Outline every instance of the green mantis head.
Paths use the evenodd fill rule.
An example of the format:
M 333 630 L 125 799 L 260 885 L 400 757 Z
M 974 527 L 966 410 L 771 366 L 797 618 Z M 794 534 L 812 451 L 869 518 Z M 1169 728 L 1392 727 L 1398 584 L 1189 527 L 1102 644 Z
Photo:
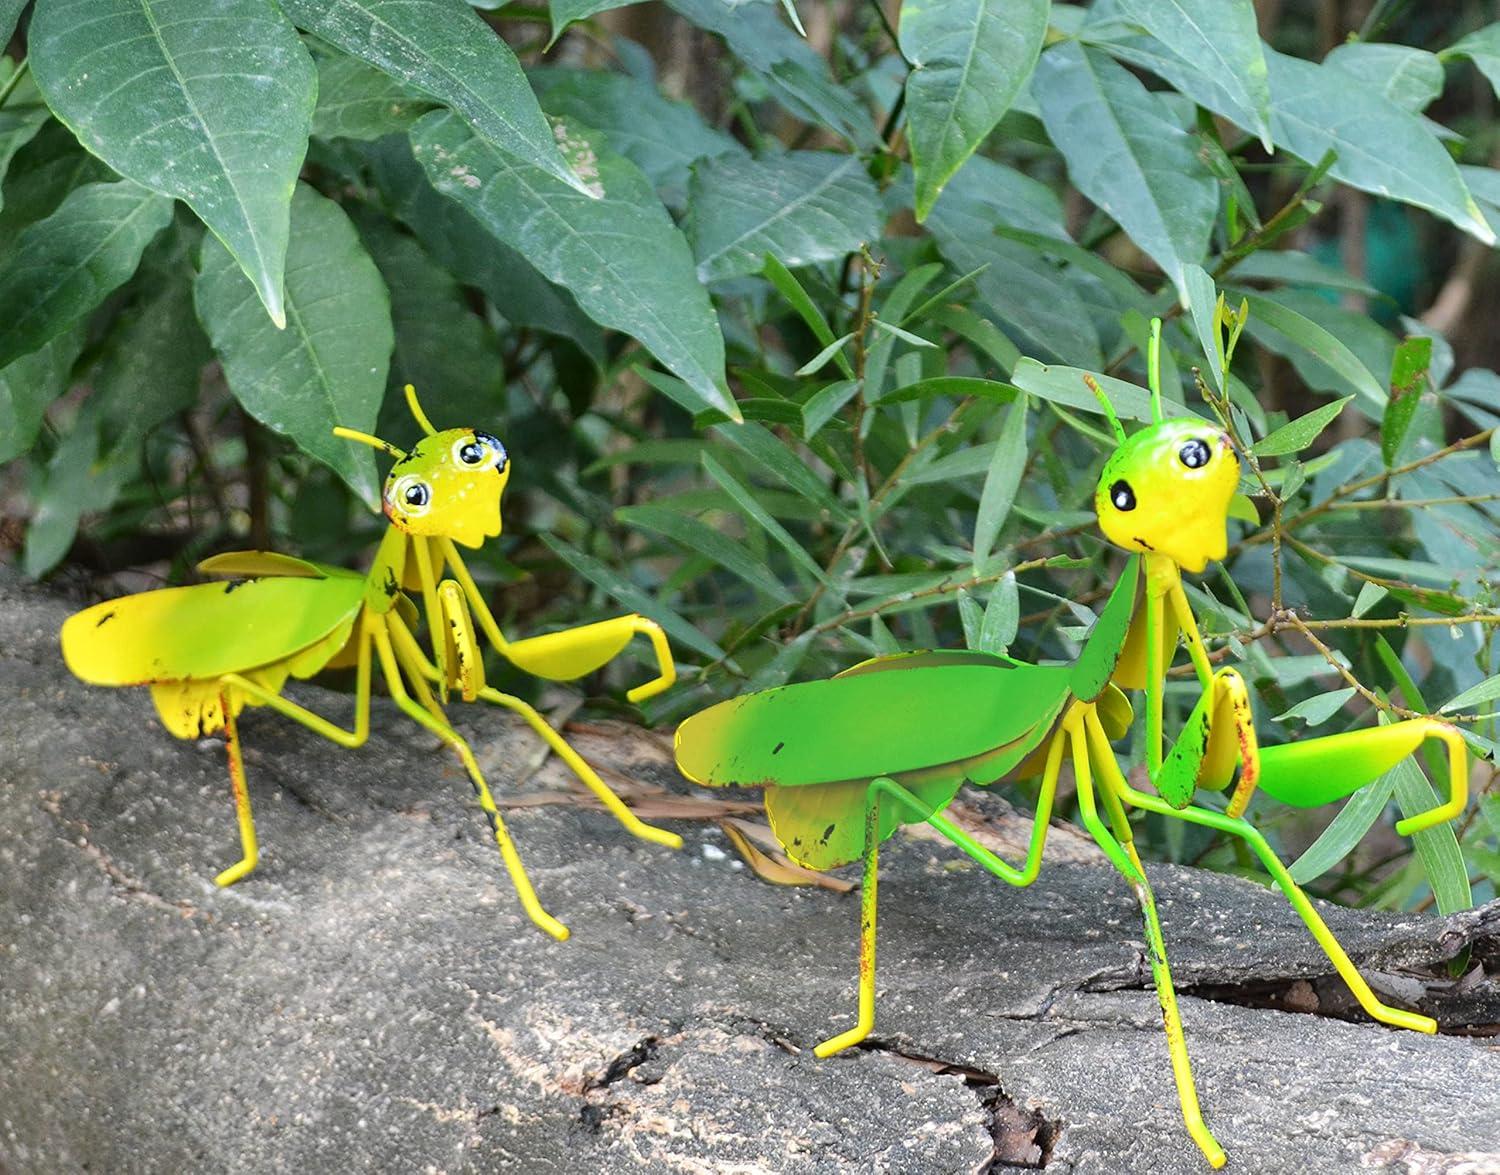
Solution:
M 474 549 L 500 534 L 502 527 L 500 500 L 511 471 L 504 445 L 492 434 L 472 429 L 435 430 L 421 409 L 410 384 L 405 389 L 410 410 L 426 434 L 408 454 L 375 436 L 337 427 L 335 434 L 377 447 L 396 458 L 382 491 L 382 510 L 393 525 L 409 534 L 428 537 L 445 537 Z
M 1094 384 L 1121 444 L 1104 466 L 1094 497 L 1100 528 L 1109 540 L 1124 549 L 1163 555 L 1190 572 L 1201 572 L 1209 560 L 1222 558 L 1226 552 L 1228 507 L 1239 481 L 1239 465 L 1228 436 L 1213 424 L 1195 417 L 1163 418 L 1157 357 L 1160 321 L 1153 324 L 1150 370 L 1154 422 L 1128 438 L 1107 399 Z

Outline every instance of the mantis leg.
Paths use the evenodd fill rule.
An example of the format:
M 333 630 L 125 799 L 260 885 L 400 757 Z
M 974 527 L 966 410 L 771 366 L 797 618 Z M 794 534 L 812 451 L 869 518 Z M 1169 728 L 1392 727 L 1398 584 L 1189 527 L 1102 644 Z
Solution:
M 1388 1006 L 1378 999 L 1306 895 L 1293 879 L 1262 834 L 1246 821 L 1193 805 L 1178 810 L 1157 797 L 1130 788 L 1112 757 L 1109 762 L 1113 769 L 1105 774 L 1100 786 L 1118 792 L 1121 799 L 1130 805 L 1211 828 L 1240 838 L 1254 851 L 1367 1013 L 1377 1021 L 1429 1034 L 1437 1032 L 1437 1024 L 1432 1018 Z M 1096 745 L 1107 742 L 1103 728 L 1090 723 L 1089 735 Z
M 1086 717 L 1075 711 L 1064 720 L 1072 743 L 1072 755 L 1081 815 L 1092 836 L 1131 885 L 1141 907 L 1151 969 L 1161 1009 L 1182 1114 L 1188 1132 L 1213 1168 L 1220 1168 L 1226 1161 L 1225 1153 L 1204 1122 L 1186 1048 L 1185 1039 L 1152 890 L 1132 848 L 1129 852 L 1116 840 L 1097 811 L 1085 725 L 1091 735 L 1098 722 L 1091 713 Z M 1106 737 L 1101 747 L 1096 746 L 1096 754 L 1105 758 L 1119 772 Z M 1104 733 L 1100 725 L 1097 733 L 1102 737 Z
M 521 699 L 484 685 L 478 692 L 478 697 L 516 712 L 531 726 L 616 819 L 630 832 L 639 838 L 675 849 L 683 847 L 682 838 L 677 834 L 641 821 L 608 786 L 595 771 L 533 707 Z
M 879 806 L 883 795 L 913 813 L 944 835 L 988 871 L 1018 888 L 1031 884 L 1039 873 L 1065 742 L 1061 735 L 1053 738 L 1040 788 L 1026 860 L 1018 869 L 979 844 L 893 779 L 883 777 L 873 780 L 867 789 L 865 809 L 866 828 L 861 897 L 861 926 L 857 1021 L 855 1027 L 818 1044 L 814 1051 L 819 1058 L 830 1056 L 864 1040 L 874 1027 L 879 825 Z
M 475 691 L 476 697 L 516 712 L 535 730 L 626 829 L 640 838 L 676 849 L 682 847 L 682 838 L 676 834 L 642 822 L 606 784 L 594 770 L 536 710 L 523 700 L 481 684 Z M 392 617 L 389 623 L 402 662 L 414 671 L 413 681 L 418 684 L 423 677 L 436 681 L 440 671 L 423 654 L 415 639 L 399 618 Z
M 503 861 L 524 909 L 535 924 L 558 941 L 565 941 L 569 936 L 569 930 L 542 907 L 473 754 L 465 740 L 447 723 L 431 713 L 411 697 L 407 691 L 386 624 L 391 623 L 387 617 L 371 617 L 371 623 L 374 642 L 393 700 L 411 718 L 453 748 L 465 766 L 482 810 L 489 822 Z M 406 662 L 407 669 L 417 676 L 423 667 Z
M 258 844 L 246 781 L 236 723 L 231 703 L 230 691 L 226 688 L 220 692 L 220 702 L 224 718 L 228 766 L 242 845 L 242 857 L 237 863 L 225 869 L 216 876 L 215 885 L 226 887 L 242 879 L 254 870 L 258 861 Z

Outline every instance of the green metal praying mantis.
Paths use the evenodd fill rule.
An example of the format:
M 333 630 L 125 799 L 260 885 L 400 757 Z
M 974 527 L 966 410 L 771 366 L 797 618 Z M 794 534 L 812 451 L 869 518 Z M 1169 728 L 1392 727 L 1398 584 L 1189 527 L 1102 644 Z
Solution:
M 1119 445 L 1102 470 L 1094 498 L 1099 524 L 1109 541 L 1132 553 L 1074 665 L 1035 665 L 987 653 L 929 651 L 877 657 L 824 681 L 783 686 L 720 703 L 682 722 L 676 737 L 676 759 L 684 776 L 706 786 L 762 787 L 772 829 L 792 860 L 815 870 L 864 861 L 856 1026 L 817 1045 L 817 1056 L 826 1057 L 861 1042 L 874 1028 L 878 847 L 903 823 L 926 822 L 1003 882 L 1024 887 L 1037 878 L 1062 764 L 1071 762 L 1084 826 L 1134 891 L 1142 910 L 1149 957 L 1186 1128 L 1213 1168 L 1227 1159 L 1201 1114 L 1152 890 L 1132 840 L 1129 808 L 1187 821 L 1239 838 L 1255 853 L 1369 1015 L 1387 1024 L 1433 1034 L 1435 1020 L 1381 1003 L 1266 840 L 1242 815 L 1257 787 L 1290 806 L 1315 806 L 1345 797 L 1435 738 L 1448 747 L 1450 780 L 1448 802 L 1396 825 L 1406 836 L 1458 815 L 1467 803 L 1466 744 L 1453 726 L 1423 718 L 1272 747 L 1259 748 L 1246 685 L 1234 668 L 1213 669 L 1180 578 L 1227 553 L 1227 511 L 1240 477 L 1229 435 L 1201 418 L 1165 419 L 1160 396 L 1159 321 L 1153 323 L 1149 369 L 1154 422 L 1129 436 L 1096 385 Z M 986 784 L 1041 776 L 1028 852 L 1019 867 L 994 855 L 941 815 L 963 783 Z M 1164 746 L 1162 693 L 1180 637 L 1203 692 L 1173 745 Z M 1144 690 L 1146 763 L 1155 795 L 1130 786 L 1110 745 L 1130 729 L 1134 713 L 1125 690 Z M 1239 771 L 1225 812 L 1192 803 L 1197 789 L 1223 791 Z
M 259 550 L 216 555 L 198 565 L 203 573 L 236 577 L 225 582 L 159 590 L 107 601 L 68 617 L 60 632 L 65 662 L 83 681 L 106 686 L 147 685 L 166 729 L 184 739 L 223 731 L 243 851 L 240 860 L 215 877 L 222 887 L 246 877 L 258 863 L 258 847 L 235 719 L 245 705 L 266 705 L 344 747 L 359 747 L 369 734 L 372 666 L 376 661 L 398 708 L 454 750 L 463 762 L 523 907 L 534 923 L 559 941 L 568 938 L 568 929 L 541 906 L 469 744 L 453 729 L 442 708 L 454 691 L 466 702 L 482 700 L 518 713 L 632 834 L 659 844 L 680 849 L 680 836 L 642 822 L 529 703 L 486 685 L 476 623 L 496 653 L 524 671 L 547 680 L 573 680 L 612 661 L 638 633 L 650 639 L 659 675 L 626 693 L 635 702 L 662 692 L 675 681 L 675 666 L 663 631 L 652 621 L 634 614 L 514 642 L 506 640 L 455 545 L 477 548 L 501 532 L 500 498 L 511 473 L 507 453 L 497 437 L 472 429 L 434 430 L 408 385 L 407 404 L 425 434 L 409 454 L 370 435 L 337 427 L 336 434 L 380 449 L 396 460 L 383 487 L 383 510 L 390 524 L 366 574 Z M 353 666 L 356 672 L 354 727 L 345 729 L 280 695 L 289 677 L 306 678 L 324 669 Z M 416 638 L 417 610 L 407 592 L 420 594 L 432 647 L 429 657 Z

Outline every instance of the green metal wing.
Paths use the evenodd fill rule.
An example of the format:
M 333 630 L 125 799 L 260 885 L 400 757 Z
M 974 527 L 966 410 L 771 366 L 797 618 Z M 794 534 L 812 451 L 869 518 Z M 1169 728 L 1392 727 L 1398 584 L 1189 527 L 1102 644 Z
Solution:
M 72 672 L 89 683 L 118 686 L 213 678 L 232 672 L 241 672 L 287 658 L 324 639 L 356 616 L 363 599 L 364 579 L 344 575 L 334 578 L 275 577 L 160 590 L 104 602 L 68 617 L 60 633 L 64 659 Z
M 1025 735 L 1057 713 L 1068 696 L 1068 667 L 1020 665 L 992 659 L 985 663 L 903 666 L 900 657 L 889 663 L 890 672 L 868 671 L 828 680 L 784 686 L 720 703 L 685 720 L 675 737 L 678 766 L 689 779 L 711 786 L 804 786 L 914 772 L 981 757 Z
M 1105 690 L 1121 657 L 1135 610 L 1139 578 L 1140 556 L 1132 555 L 1127 562 L 1073 667 L 1070 687 L 1074 695 L 1084 701 L 1095 701 Z

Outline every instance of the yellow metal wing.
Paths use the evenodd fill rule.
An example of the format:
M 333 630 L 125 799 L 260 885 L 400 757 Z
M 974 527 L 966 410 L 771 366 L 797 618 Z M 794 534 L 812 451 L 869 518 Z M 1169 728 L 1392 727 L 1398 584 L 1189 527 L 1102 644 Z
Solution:
M 108 601 L 68 617 L 61 629 L 62 652 L 69 669 L 81 679 L 94 684 L 120 686 L 209 679 L 231 672 L 242 672 L 285 659 L 322 641 L 357 616 L 363 597 L 364 580 L 351 577 L 321 579 L 274 577 L 160 590 Z

